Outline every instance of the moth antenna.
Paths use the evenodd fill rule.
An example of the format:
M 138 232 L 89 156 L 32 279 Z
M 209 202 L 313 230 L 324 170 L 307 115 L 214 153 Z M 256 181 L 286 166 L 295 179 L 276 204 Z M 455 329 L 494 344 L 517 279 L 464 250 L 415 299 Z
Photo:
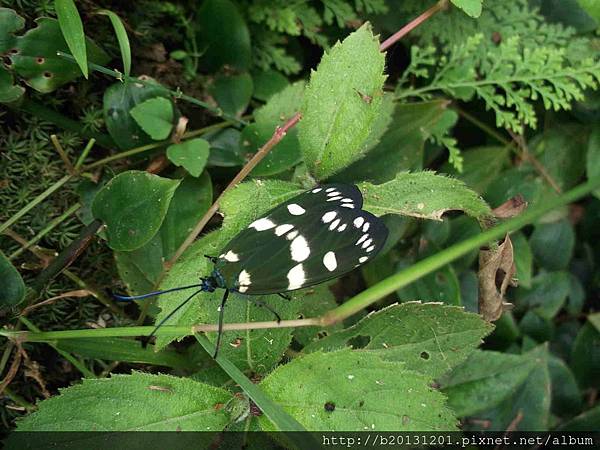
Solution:
M 124 301 L 139 300 L 152 297 L 171 292 L 179 291 L 198 287 L 202 287 L 204 286 L 203 282 L 198 284 L 195 284 L 186 286 L 178 287 L 165 290 L 157 291 L 141 295 L 131 296 L 126 296 L 118 294 L 112 293 L 112 295 L 116 300 L 120 301 Z

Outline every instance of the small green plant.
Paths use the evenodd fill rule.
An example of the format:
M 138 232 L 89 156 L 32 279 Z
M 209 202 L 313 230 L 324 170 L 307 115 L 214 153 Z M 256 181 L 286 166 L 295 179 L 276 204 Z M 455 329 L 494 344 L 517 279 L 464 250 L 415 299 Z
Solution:
M 22 431 L 146 430 L 151 431 L 314 431 L 406 431 L 595 429 L 599 320 L 592 306 L 600 284 L 597 274 L 600 140 L 595 124 L 600 70 L 596 35 L 553 22 L 526 1 L 410 1 L 397 8 L 388 2 L 327 0 L 305 2 L 204 0 L 195 15 L 184 3 L 145 1 L 142 9 L 99 10 L 89 4 L 62 0 L 45 9 L 52 17 L 30 17 L 20 5 L 0 9 L 0 49 L 5 63 L 0 70 L 0 100 L 10 107 L 0 145 L 0 219 L 0 301 L 4 314 L 2 370 L 6 427 Z M 308 189 L 330 182 L 356 184 L 364 200 L 362 207 L 383 221 L 390 234 L 378 257 L 343 278 L 291 292 L 291 301 L 272 294 L 259 298 L 282 317 L 281 323 L 237 291 L 230 294 L 219 358 L 213 358 L 222 292 L 201 292 L 188 304 L 180 291 L 124 304 L 115 302 L 104 287 L 137 295 L 196 283 L 215 269 L 210 259 L 264 213 Z M 39 343 L 50 344 L 68 371 L 49 364 Z M 119 62 L 119 70 L 106 67 L 109 56 L 93 42 L 100 42 Z M 156 25 L 161 13 L 173 18 L 173 30 Z M 155 332 L 156 340 L 146 348 L 135 338 Z M 584 1 L 576 13 L 597 21 Z M 6 444 L 19 448 L 19 433 L 13 433 Z M 25 15 L 39 24 L 25 32 Z M 308 75 L 316 51 L 320 58 Z

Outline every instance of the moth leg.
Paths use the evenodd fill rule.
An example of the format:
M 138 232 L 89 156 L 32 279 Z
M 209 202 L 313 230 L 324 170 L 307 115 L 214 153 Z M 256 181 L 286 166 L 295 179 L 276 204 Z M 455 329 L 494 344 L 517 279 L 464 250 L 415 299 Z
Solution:
M 252 302 L 256 304 L 257 306 L 264 307 L 268 310 L 276 317 L 277 323 L 281 323 L 281 318 L 277 312 L 270 306 L 261 300 L 259 299 L 254 298 L 250 296 L 241 296 Z
M 280 293 L 277 294 L 277 295 L 289 301 L 292 300 L 292 297 L 286 294 Z
M 215 347 L 215 352 L 213 356 L 216 360 L 220 346 L 223 329 L 224 310 L 227 299 L 229 295 L 229 290 L 225 290 L 219 309 L 218 333 L 217 339 Z
M 203 255 L 213 263 L 216 263 L 218 259 L 217 257 L 208 255 Z

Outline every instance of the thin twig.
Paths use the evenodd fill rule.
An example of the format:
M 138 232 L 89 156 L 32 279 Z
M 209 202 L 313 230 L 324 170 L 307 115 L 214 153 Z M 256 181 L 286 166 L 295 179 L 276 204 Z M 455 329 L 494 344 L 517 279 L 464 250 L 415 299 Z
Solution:
M 66 167 L 69 174 L 74 175 L 75 173 L 75 169 L 64 149 L 60 143 L 59 139 L 58 139 L 57 135 L 53 134 L 50 137 L 50 138 L 53 145 L 60 157 L 63 161 Z
M 94 145 L 96 141 L 93 137 L 88 142 L 75 164 L 75 170 L 79 170 L 80 168 L 83 164 L 89 153 Z
M 31 310 L 38 308 L 45 305 L 51 304 L 58 300 L 63 298 L 84 297 L 92 295 L 92 293 L 84 288 L 79 290 L 69 291 L 54 297 L 48 299 L 38 303 L 27 306 L 21 313 L 22 316 L 26 316 Z
M 217 199 L 211 206 L 177 250 L 171 259 L 165 265 L 165 271 L 169 270 L 183 253 L 194 241 L 204 228 L 208 222 L 217 211 L 220 205 L 220 202 L 225 194 L 232 189 L 245 178 L 264 157 L 268 154 L 270 150 L 282 140 L 290 129 L 294 127 L 301 119 L 301 114 L 298 112 L 281 127 L 277 127 L 271 138 L 265 143 L 245 166 L 240 171 L 222 192 Z
M 386 51 L 390 47 L 401 39 L 407 34 L 432 16 L 439 11 L 447 7 L 447 0 L 440 0 L 433 6 L 417 17 L 387 39 L 380 45 L 380 51 Z

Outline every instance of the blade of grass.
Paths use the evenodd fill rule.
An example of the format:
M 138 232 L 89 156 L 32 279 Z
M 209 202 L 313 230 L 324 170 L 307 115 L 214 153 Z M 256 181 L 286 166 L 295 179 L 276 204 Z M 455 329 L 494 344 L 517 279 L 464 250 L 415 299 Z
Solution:
M 131 66 L 131 51 L 128 36 L 124 26 L 119 16 L 115 13 L 107 9 L 103 9 L 97 12 L 99 14 L 108 16 L 112 24 L 119 44 L 123 65 L 124 74 L 127 78 L 130 76 Z
M 85 36 L 82 21 L 77 9 L 73 0 L 55 0 L 55 9 L 62 34 L 68 46 L 83 74 L 86 79 L 88 78 L 88 68 L 86 47 Z

